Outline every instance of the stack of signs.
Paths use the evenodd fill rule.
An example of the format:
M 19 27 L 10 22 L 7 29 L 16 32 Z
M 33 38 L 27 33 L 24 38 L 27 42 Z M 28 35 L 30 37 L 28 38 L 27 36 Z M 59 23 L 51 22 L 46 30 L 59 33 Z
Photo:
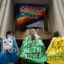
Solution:
M 43 27 L 43 20 L 41 20 L 36 22 L 35 22 L 26 26 L 27 28 L 31 28 L 35 27 L 38 28 L 36 27 L 40 28 Z

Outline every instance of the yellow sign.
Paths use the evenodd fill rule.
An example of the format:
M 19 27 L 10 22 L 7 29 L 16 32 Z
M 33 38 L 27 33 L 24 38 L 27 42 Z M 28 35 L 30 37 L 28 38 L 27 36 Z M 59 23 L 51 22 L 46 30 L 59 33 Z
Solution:
M 50 64 L 63 64 L 64 62 L 64 37 L 54 37 L 51 42 L 46 52 L 46 53 L 48 56 L 48 61 L 46 61 Z

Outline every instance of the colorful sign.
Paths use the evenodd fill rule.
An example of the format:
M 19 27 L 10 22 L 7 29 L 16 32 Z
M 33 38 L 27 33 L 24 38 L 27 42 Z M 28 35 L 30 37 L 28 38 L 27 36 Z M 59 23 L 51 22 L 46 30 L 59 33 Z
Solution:
M 21 24 L 33 21 L 33 20 L 40 19 L 41 17 L 41 19 L 45 16 L 46 12 L 46 6 L 44 5 L 19 5 L 19 11 L 20 11 L 17 16 L 17 24 Z

